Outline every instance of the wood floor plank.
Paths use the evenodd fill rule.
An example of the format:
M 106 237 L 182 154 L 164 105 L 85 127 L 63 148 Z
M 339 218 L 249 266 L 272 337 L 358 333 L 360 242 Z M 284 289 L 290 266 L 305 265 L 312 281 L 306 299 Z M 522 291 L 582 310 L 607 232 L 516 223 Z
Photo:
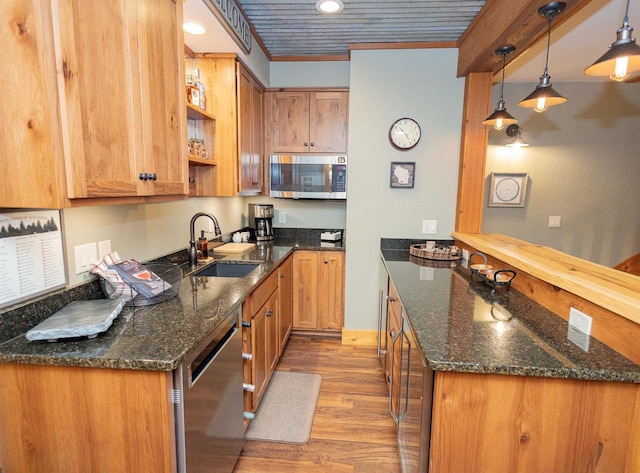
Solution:
M 301 445 L 247 440 L 240 458 L 233 473 L 316 473 L 400 473 L 395 424 L 388 413 L 388 395 L 383 373 L 374 348 L 342 345 L 339 339 L 307 335 L 292 335 L 278 366 L 278 370 L 321 374 L 323 379 L 309 442 Z

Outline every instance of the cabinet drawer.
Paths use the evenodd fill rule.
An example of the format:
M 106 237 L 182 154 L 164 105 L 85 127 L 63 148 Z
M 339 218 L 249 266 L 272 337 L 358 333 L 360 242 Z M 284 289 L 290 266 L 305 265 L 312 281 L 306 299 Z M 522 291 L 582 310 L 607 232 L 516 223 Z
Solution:
M 248 301 L 250 313 L 254 316 L 276 290 L 278 285 L 278 280 L 277 271 L 274 271 L 260 286 L 253 291 L 249 297 L 249 301 Z

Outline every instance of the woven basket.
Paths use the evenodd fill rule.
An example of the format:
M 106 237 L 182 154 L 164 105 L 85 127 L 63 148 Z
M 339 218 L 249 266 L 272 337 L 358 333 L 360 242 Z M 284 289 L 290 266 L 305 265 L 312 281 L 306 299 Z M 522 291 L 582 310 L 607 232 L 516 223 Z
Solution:
M 461 250 L 456 246 L 449 246 L 437 245 L 431 249 L 427 249 L 425 244 L 414 244 L 410 246 L 410 255 L 425 259 L 450 261 L 459 260 L 461 257 Z

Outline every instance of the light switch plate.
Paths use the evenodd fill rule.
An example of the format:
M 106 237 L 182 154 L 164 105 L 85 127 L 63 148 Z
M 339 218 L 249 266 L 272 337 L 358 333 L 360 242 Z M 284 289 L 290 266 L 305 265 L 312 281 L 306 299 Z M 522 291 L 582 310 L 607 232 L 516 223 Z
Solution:
M 98 241 L 98 251 L 99 249 L 98 255 L 101 260 L 105 255 L 112 253 L 111 246 L 111 241 L 109 240 Z
M 91 264 L 96 262 L 98 258 L 97 247 L 96 242 L 80 245 L 74 247 L 75 263 L 76 274 L 87 272 L 91 269 Z
M 549 216 L 548 225 L 548 227 L 553 228 L 557 228 L 561 227 L 561 216 Z
M 437 232 L 437 220 L 423 220 L 422 223 L 422 233 L 425 234 L 436 234 Z

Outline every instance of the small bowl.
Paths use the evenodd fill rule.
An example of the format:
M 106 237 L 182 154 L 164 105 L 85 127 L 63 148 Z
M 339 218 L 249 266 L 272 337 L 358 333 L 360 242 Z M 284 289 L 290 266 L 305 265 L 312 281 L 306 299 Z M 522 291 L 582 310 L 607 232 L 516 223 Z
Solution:
M 227 243 L 231 241 L 232 239 L 232 235 L 230 234 L 225 234 L 223 235 L 222 235 L 221 239 L 223 243 Z
M 472 264 L 470 267 L 471 269 L 479 272 L 482 273 L 483 271 L 492 270 L 493 267 L 491 265 L 485 264 Z

